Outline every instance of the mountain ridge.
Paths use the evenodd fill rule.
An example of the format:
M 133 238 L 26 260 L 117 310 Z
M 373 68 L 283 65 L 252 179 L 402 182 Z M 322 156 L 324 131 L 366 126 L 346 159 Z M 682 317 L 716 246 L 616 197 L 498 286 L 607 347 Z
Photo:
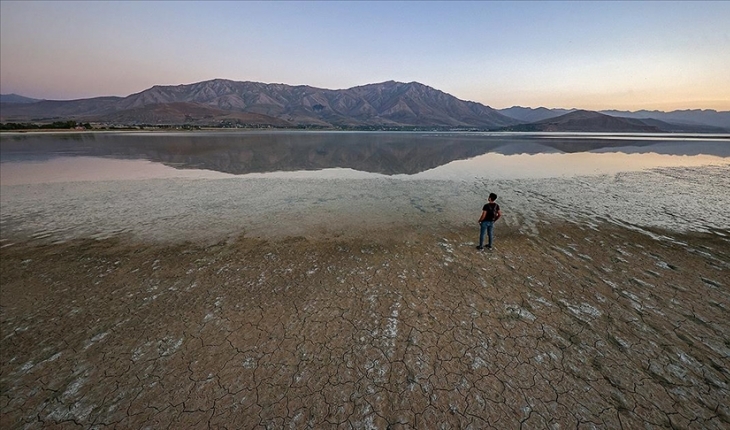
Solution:
M 130 123 L 141 123 L 123 112 L 155 104 L 192 103 L 226 111 L 263 115 L 277 119 L 276 127 L 282 120 L 294 126 L 314 126 L 326 128 L 349 127 L 466 127 L 489 128 L 514 124 L 520 122 L 501 114 L 490 107 L 478 103 L 465 101 L 433 88 L 416 82 L 404 83 L 391 81 L 354 87 L 343 90 L 331 90 L 302 85 L 270 84 L 250 81 L 242 82 L 220 79 L 172 86 L 156 85 L 146 90 L 121 98 L 106 97 L 65 101 L 43 101 L 22 106 L 4 103 L 0 116 L 4 121 L 48 119 L 61 116 L 88 121 L 114 121 L 123 118 Z M 211 122 L 221 124 L 221 118 L 211 118 Z
M 42 100 L 23 96 L 13 93 L 9 94 L 0 94 L 0 103 L 18 103 L 22 104 L 27 103 L 34 103 Z
M 13 94 L 0 97 L 0 122 L 45 121 L 60 119 L 130 125 L 190 125 L 236 127 L 240 126 L 340 128 L 428 128 L 494 130 L 507 128 L 530 129 L 524 126 L 579 111 L 575 109 L 532 108 L 517 106 L 505 109 L 495 109 L 483 104 L 465 100 L 418 82 L 398 82 L 393 80 L 336 90 L 303 85 L 241 81 L 218 78 L 189 84 L 157 85 L 125 97 L 108 96 L 64 101 L 58 100 L 36 100 Z M 603 115 L 626 120 L 617 122 L 601 117 L 584 120 L 585 131 L 601 131 L 613 123 L 619 130 L 648 128 L 669 132 L 727 132 L 730 128 L 730 113 L 708 109 L 678 111 L 599 111 Z M 561 131 L 562 127 L 579 128 L 576 116 L 571 123 L 555 123 L 551 129 Z M 535 124 L 532 129 L 545 128 L 540 124 Z
M 630 118 L 646 120 L 658 120 L 673 126 L 671 131 L 689 131 L 687 127 L 682 126 L 698 127 L 702 129 L 713 130 L 707 127 L 716 127 L 730 131 L 730 111 L 719 111 L 712 109 L 686 109 L 667 112 L 655 110 L 626 111 L 618 110 L 601 110 L 596 112 L 616 117 Z M 534 108 L 518 106 L 497 110 L 503 114 L 525 122 L 533 122 L 557 117 L 580 109 L 548 108 L 542 107 Z
M 642 120 L 612 116 L 593 111 L 583 110 L 577 110 L 555 117 L 547 118 L 535 122 L 507 127 L 500 130 L 506 131 L 539 132 L 628 132 L 651 133 L 662 132 L 661 121 L 655 120 L 655 124 L 646 124 Z

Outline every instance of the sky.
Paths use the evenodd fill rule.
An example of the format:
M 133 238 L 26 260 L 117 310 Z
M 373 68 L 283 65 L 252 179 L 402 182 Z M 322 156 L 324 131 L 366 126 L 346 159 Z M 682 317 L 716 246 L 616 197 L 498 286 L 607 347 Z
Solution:
M 442 2 L 434 1 L 315 2 L 191 1 L 49 2 L 0 0 L 0 93 L 47 99 L 73 99 L 103 96 L 126 96 L 159 85 L 180 85 L 218 78 L 339 89 L 392 80 L 404 82 L 416 81 L 458 97 L 500 109 L 515 106 L 559 108 L 638 110 L 713 109 L 730 111 L 730 2 L 590 1 L 557 2 L 501 1 Z

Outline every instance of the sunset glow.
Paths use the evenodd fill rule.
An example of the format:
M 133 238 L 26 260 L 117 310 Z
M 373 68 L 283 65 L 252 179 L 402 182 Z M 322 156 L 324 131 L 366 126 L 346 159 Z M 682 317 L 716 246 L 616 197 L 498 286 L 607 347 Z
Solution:
M 71 99 L 113 95 L 126 96 L 156 85 L 178 85 L 218 78 L 339 89 L 389 80 L 419 82 L 461 98 L 498 108 L 521 106 L 558 108 L 648 110 L 703 109 L 730 110 L 730 3 L 724 2 L 222 2 L 26 2 L 2 1 L 0 5 L 0 92 L 46 99 Z

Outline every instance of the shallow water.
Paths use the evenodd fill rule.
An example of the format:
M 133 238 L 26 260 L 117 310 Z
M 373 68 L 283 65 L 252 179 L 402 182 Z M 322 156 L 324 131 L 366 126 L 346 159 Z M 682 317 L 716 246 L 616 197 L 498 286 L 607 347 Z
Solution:
M 504 223 L 528 231 L 541 221 L 551 218 L 608 220 L 637 228 L 654 227 L 725 234 L 730 228 L 730 146 L 729 136 L 497 134 L 477 133 L 405 133 L 219 132 L 199 133 L 4 134 L 0 136 L 0 221 L 4 246 L 17 236 L 56 240 L 78 237 L 105 237 L 127 232 L 143 238 L 164 240 L 221 238 L 241 233 L 258 236 L 345 234 L 352 231 L 404 224 L 431 226 L 474 224 L 487 193 L 497 192 L 505 214 Z
M 0 161 L 3 165 L 1 181 L 3 185 L 56 182 L 145 179 L 181 177 L 187 178 L 264 177 L 351 178 L 395 177 L 401 179 L 469 179 L 476 176 L 499 179 L 568 176 L 638 170 L 656 167 L 725 164 L 730 156 L 730 135 L 656 135 L 468 133 L 260 132 L 222 132 L 192 133 L 96 133 L 40 134 L 6 133 L 0 136 Z

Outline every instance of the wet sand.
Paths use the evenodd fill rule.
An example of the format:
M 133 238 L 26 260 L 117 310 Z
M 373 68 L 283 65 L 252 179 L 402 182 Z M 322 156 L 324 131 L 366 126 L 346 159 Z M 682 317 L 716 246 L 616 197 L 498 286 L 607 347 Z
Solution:
M 729 428 L 730 413 L 730 234 L 678 233 L 654 230 L 655 236 L 604 222 L 537 222 L 528 233 L 507 222 L 496 225 L 496 247 L 492 252 L 474 250 L 478 225 L 383 226 L 352 235 L 229 238 L 218 243 L 146 241 L 129 236 L 50 243 L 16 240 L 0 249 L 0 388 L 1 428 L 17 428 L 533 428 Z

